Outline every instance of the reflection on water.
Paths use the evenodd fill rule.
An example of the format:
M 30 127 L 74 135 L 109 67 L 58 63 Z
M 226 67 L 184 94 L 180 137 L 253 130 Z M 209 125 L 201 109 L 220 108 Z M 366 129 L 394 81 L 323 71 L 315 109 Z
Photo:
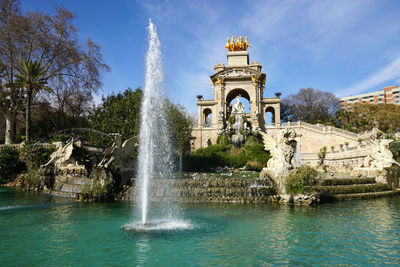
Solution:
M 364 265 L 400 265 L 400 254 L 398 248 L 400 244 L 400 198 L 359 201 L 347 201 L 311 207 L 294 207 L 269 204 L 259 205 L 235 204 L 185 204 L 182 208 L 182 213 L 194 227 L 183 230 L 179 229 L 138 232 L 123 231 L 119 227 L 131 219 L 131 203 L 120 203 L 82 204 L 63 198 L 55 198 L 42 194 L 28 194 L 18 191 L 1 188 L 0 195 L 0 265 L 35 266 L 68 265 L 89 265 L 182 266 L 189 265 L 193 266 L 272 265 L 347 265 L 351 264 Z
M 137 261 L 135 265 L 139 266 L 143 266 L 146 265 L 148 258 L 148 252 L 150 249 L 149 240 L 150 242 L 150 237 L 148 236 L 140 236 L 137 241 L 136 243 L 137 247 Z

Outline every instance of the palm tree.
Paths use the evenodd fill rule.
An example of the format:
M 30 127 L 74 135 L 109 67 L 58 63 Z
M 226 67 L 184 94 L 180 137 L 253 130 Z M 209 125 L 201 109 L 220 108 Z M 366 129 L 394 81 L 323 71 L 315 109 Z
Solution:
M 32 99 L 35 95 L 37 93 L 42 90 L 46 90 L 49 91 L 50 89 L 46 86 L 48 77 L 46 77 L 46 72 L 44 68 L 40 64 L 38 61 L 26 61 L 24 60 L 21 65 L 16 68 L 18 73 L 15 77 L 16 79 L 14 83 L 10 86 L 13 86 L 21 88 L 25 88 L 26 98 L 26 121 L 25 119 L 26 127 L 26 141 L 30 141 L 31 115 L 31 107 Z

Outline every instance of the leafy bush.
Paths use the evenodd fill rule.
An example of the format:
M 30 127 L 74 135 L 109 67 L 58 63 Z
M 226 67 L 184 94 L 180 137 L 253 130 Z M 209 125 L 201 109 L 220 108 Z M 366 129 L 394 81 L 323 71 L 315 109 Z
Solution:
M 247 146 L 245 151 L 247 160 L 250 161 L 256 161 L 262 164 L 266 165 L 268 161 L 271 157 L 269 153 L 264 148 L 264 146 L 265 145 L 256 143 L 249 146 Z
M 246 170 L 251 171 L 261 171 L 264 166 L 265 168 L 265 165 L 257 161 L 247 161 L 245 168 Z
M 239 168 L 245 166 L 250 170 L 255 170 L 260 171 L 267 163 L 270 157 L 269 153 L 264 150 L 264 146 L 262 144 L 254 143 L 239 149 L 235 148 L 230 145 L 213 145 L 206 148 L 197 149 L 194 153 L 185 156 L 183 163 L 185 171 L 209 171 L 214 168 L 221 166 L 227 166 L 233 168 Z
M 80 147 L 74 146 L 73 153 L 72 151 L 72 156 L 79 164 L 84 165 L 86 169 L 90 172 L 93 166 L 92 165 L 93 157 L 87 149 L 83 147 Z
M 48 162 L 50 158 L 50 154 L 54 152 L 55 148 L 45 148 L 33 143 L 26 143 L 20 151 L 20 159 L 26 163 L 28 166 L 28 163 L 32 165 L 33 168 L 39 168 L 41 164 L 42 165 Z
M 393 154 L 393 158 L 398 162 L 400 162 L 400 140 L 398 140 L 396 141 L 391 143 L 389 147 L 390 150 Z
M 400 166 L 396 165 L 393 165 L 390 167 L 385 168 L 386 176 L 387 183 L 393 187 L 397 187 L 399 186 L 400 172 Z
M 30 189 L 37 188 L 41 185 L 42 181 L 41 182 L 41 177 L 39 169 L 33 163 L 29 163 L 28 169 L 27 172 L 22 175 L 22 182 L 25 187 Z
M 25 165 L 19 158 L 19 154 L 18 150 L 15 149 L 10 147 L 4 147 L 0 152 L 0 183 L 5 183 L 14 180 L 15 176 L 20 173 L 25 169 Z
M 97 180 L 93 182 L 93 186 L 91 187 L 90 185 L 86 184 L 82 186 L 82 193 L 84 194 L 88 194 L 92 196 L 97 197 L 101 196 L 106 192 L 107 186 L 108 185 L 102 185 L 99 180 Z
M 318 178 L 318 172 L 312 168 L 308 166 L 301 166 L 296 172 L 291 174 L 287 179 L 285 184 L 286 192 L 290 194 L 300 194 L 308 192 L 310 189 L 310 187 L 316 185 L 318 181 L 317 176 Z
M 253 135 L 248 135 L 246 138 L 245 142 L 244 147 L 246 147 L 250 146 L 254 144 L 260 144 L 259 140 Z
M 231 141 L 228 135 L 224 134 L 220 134 L 222 135 L 219 135 L 217 140 L 217 144 L 221 145 L 225 145 L 223 146 L 231 144 Z
M 68 141 L 71 137 L 70 135 L 66 134 L 57 134 L 55 135 L 54 135 L 50 138 L 50 142 L 62 142 L 64 143 Z

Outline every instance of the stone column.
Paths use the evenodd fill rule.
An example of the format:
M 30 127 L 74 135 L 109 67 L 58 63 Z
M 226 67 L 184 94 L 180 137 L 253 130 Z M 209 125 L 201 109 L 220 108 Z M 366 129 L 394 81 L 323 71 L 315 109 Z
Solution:
M 219 87 L 219 97 L 216 98 L 218 104 L 217 104 L 214 117 L 215 115 L 216 117 L 215 119 L 216 123 L 216 128 L 218 129 L 222 129 L 224 125 L 224 118 L 226 114 L 225 99 L 225 87 L 224 78 L 217 78 L 217 80 Z M 222 114 L 220 113 L 221 111 L 222 113 Z
M 274 108 L 275 114 L 275 124 L 280 125 L 280 105 L 278 104 L 276 104 Z
M 203 128 L 203 116 L 202 105 L 201 107 L 198 103 L 198 127 L 199 129 Z
M 250 106 L 251 118 L 251 124 L 256 128 L 260 128 L 260 117 L 261 113 L 260 98 L 260 82 L 259 77 L 261 76 L 252 76 L 251 78 L 253 83 L 254 89 L 254 96 L 252 100 L 253 100 Z M 257 113 L 258 115 L 255 114 Z

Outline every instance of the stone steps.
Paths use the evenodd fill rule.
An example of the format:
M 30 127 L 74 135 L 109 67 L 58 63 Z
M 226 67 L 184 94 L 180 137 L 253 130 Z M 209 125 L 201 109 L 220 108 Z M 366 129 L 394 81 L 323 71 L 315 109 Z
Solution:
M 334 199 L 335 200 L 342 200 L 361 199 L 370 199 L 384 197 L 389 197 L 398 196 L 400 195 L 400 191 L 398 190 L 388 190 L 390 191 L 376 192 L 363 193 L 347 194 L 340 194 L 332 196 Z
M 391 189 L 388 185 L 379 183 L 373 183 L 369 184 L 363 184 L 341 185 L 319 186 L 314 186 L 314 190 L 322 194 L 334 195 L 343 194 L 365 193 L 373 192 L 377 192 L 390 191 Z
M 82 188 L 86 185 L 76 184 L 70 184 L 55 182 L 53 186 L 53 189 L 59 191 L 75 193 L 80 193 L 82 192 Z
M 342 178 L 340 179 L 324 179 L 320 185 L 313 187 L 314 190 L 318 192 L 321 196 L 321 200 L 325 202 L 340 200 L 359 199 L 369 199 L 383 197 L 389 197 L 399 195 L 400 191 L 392 189 L 389 185 L 380 183 L 376 183 L 375 178 Z
M 327 178 L 329 179 L 324 179 L 321 181 L 321 185 L 323 186 L 336 185 L 345 185 L 364 184 L 371 184 L 376 183 L 375 178 Z
M 72 184 L 81 185 L 90 183 L 90 179 L 88 177 L 82 176 L 56 176 L 55 178 L 55 182 L 66 184 Z
M 150 190 L 150 199 L 157 201 L 162 201 L 162 199 L 173 199 L 182 202 L 233 202 L 242 203 L 265 202 L 273 201 L 276 194 L 275 188 L 269 185 L 269 181 L 260 179 L 220 179 L 189 179 L 175 180 L 175 181 L 166 179 L 162 181 L 158 181 L 158 184 L 166 185 L 167 184 L 177 189 L 170 191 L 169 192 L 168 187 L 156 187 Z M 135 198 L 135 192 L 132 186 L 126 189 L 116 198 L 123 200 L 131 200 Z
M 56 190 L 52 190 L 47 192 L 48 193 L 51 195 L 65 197 L 75 198 L 76 197 L 76 193 L 62 191 Z

